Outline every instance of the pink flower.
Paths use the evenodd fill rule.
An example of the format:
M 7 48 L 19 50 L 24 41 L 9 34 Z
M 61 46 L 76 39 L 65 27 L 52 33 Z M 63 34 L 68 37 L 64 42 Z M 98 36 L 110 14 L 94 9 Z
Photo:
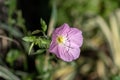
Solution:
M 54 54 L 59 58 L 65 61 L 69 62 L 75 60 L 79 57 L 80 53 L 80 47 L 81 47 L 83 43 L 83 39 L 82 32 L 76 28 L 70 28 L 68 24 L 64 23 L 63 25 L 55 29 L 52 35 L 52 41 L 50 45 L 49 51 Z

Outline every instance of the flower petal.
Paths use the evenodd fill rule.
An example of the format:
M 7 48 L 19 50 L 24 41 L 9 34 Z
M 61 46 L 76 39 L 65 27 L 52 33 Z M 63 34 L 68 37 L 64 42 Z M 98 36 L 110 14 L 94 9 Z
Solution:
M 54 34 L 59 34 L 57 35 L 66 34 L 70 29 L 70 28 L 68 24 L 64 23 L 64 24 L 57 28 L 55 30 L 53 33 Z
M 68 31 L 68 36 L 67 36 L 69 43 L 70 41 L 70 46 L 73 47 L 81 47 L 83 43 L 83 39 L 82 32 L 79 30 L 75 28 L 71 28 L 69 32 Z
M 55 54 L 58 58 L 59 56 L 58 48 L 60 46 L 56 44 L 52 41 L 50 45 L 49 52 L 53 53 L 54 54 Z
M 59 49 L 59 53 L 60 57 L 59 58 L 67 62 L 69 62 L 73 60 L 73 56 L 68 53 L 67 49 L 64 48 L 66 47 L 59 47 L 58 51 Z
M 71 49 L 73 48 L 63 47 L 59 47 L 58 49 L 60 57 L 58 57 L 67 62 L 70 62 L 78 58 L 80 54 L 80 49 L 79 48 L 75 48 Z
M 73 48 L 69 49 L 69 54 L 70 54 L 73 56 L 73 60 L 77 59 L 78 57 L 79 59 L 80 53 L 80 49 L 78 48 Z

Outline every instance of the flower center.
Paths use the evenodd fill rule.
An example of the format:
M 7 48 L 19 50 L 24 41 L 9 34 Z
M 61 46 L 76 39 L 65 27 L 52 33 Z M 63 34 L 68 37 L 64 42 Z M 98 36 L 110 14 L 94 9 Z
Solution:
M 65 37 L 63 36 L 58 36 L 57 39 L 57 43 L 60 44 L 65 42 Z

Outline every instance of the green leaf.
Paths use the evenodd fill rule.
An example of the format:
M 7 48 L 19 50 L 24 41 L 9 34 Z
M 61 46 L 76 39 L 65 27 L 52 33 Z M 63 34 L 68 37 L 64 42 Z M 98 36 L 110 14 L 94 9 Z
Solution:
M 40 54 L 44 52 L 46 50 L 44 49 L 40 49 L 36 51 L 35 54 Z
M 35 36 L 30 36 L 28 37 L 23 37 L 22 39 L 27 42 L 34 42 L 36 38 Z
M 45 32 L 47 30 L 47 26 L 44 20 L 42 18 L 40 21 L 42 26 L 41 26 L 43 31 Z
M 40 30 L 36 30 L 31 33 L 33 34 L 37 34 L 41 32 Z
M 48 48 L 49 44 L 50 44 L 50 40 L 46 38 L 42 38 L 40 37 L 36 39 L 35 44 L 36 45 L 37 45 L 41 48 Z
M 20 56 L 20 51 L 16 50 L 10 50 L 7 55 L 6 57 L 6 61 L 12 65 L 13 65 L 14 61 Z
M 4 66 L 0 66 L 0 77 L 4 78 L 6 80 L 21 80 L 11 72 L 6 68 Z
M 41 54 L 45 51 L 45 50 L 46 49 L 40 49 L 35 52 L 30 55 Z

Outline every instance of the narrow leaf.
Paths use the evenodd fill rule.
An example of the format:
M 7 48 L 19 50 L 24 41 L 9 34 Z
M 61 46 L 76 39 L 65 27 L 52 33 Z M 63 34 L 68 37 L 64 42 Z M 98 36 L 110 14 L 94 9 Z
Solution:
M 33 34 L 37 34 L 41 32 L 40 30 L 36 30 L 31 33 Z
M 5 67 L 1 66 L 0 67 L 0 77 L 4 78 L 6 80 L 20 80 L 20 79 L 7 69 Z

